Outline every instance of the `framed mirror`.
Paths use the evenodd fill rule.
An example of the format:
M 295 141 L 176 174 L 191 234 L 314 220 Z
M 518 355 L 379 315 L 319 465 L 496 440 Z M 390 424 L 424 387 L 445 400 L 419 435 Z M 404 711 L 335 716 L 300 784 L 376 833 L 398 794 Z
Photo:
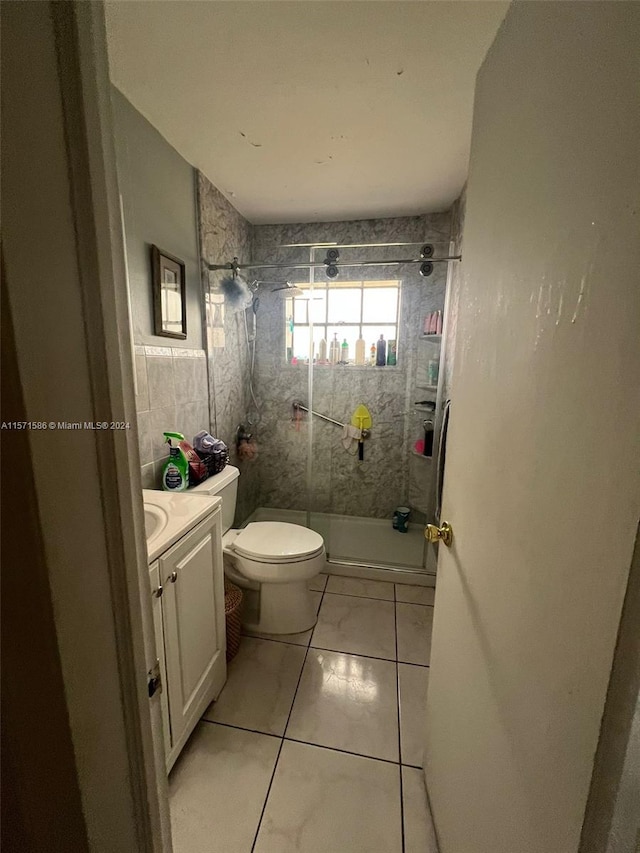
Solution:
M 185 266 L 184 262 L 152 244 L 151 248 L 153 305 L 154 317 L 154 329 L 155 335 L 186 340 L 187 334 L 186 311 L 185 276 Z

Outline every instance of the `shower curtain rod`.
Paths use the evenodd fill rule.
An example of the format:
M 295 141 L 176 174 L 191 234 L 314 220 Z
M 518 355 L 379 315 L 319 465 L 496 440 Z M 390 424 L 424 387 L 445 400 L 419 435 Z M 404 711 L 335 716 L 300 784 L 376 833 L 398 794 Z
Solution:
M 325 261 L 292 264 L 288 263 L 253 263 L 243 264 L 232 262 L 225 264 L 208 264 L 209 271 L 254 269 L 298 269 L 321 268 L 326 266 Z M 384 266 L 410 264 L 425 264 L 425 258 L 411 258 L 407 259 L 371 260 L 345 263 L 336 260 L 333 264 L 339 269 L 345 267 L 376 266 Z M 462 255 L 439 258 L 431 257 L 427 259 L 429 263 L 437 263 L 461 260 Z
M 416 241 L 390 242 L 375 243 L 341 244 L 334 242 L 306 243 L 300 243 L 280 244 L 279 248 L 357 248 L 380 247 L 408 246 L 424 244 L 424 239 Z M 442 242 L 450 242 L 448 241 L 439 241 Z

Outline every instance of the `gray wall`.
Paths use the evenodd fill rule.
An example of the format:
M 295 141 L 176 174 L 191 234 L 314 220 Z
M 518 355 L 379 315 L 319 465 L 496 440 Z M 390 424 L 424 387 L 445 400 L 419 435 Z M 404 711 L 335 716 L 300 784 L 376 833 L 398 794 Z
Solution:
M 127 260 L 134 332 L 139 438 L 143 487 L 159 489 L 161 471 L 168 452 L 161 433 L 165 431 L 179 431 L 190 441 L 198 430 L 210 428 L 208 379 L 202 329 L 202 303 L 196 211 L 195 171 L 144 118 L 117 89 L 112 87 L 112 101 L 119 187 L 123 204 Z M 153 243 L 186 262 L 187 337 L 184 341 L 153 335 L 150 247 Z
M 358 403 L 368 406 L 373 422 L 371 438 L 366 442 L 364 463 L 343 450 L 339 428 L 314 419 L 312 510 L 370 517 L 389 517 L 396 505 L 407 503 L 426 514 L 432 510 L 434 460 L 412 455 L 412 447 L 421 434 L 422 416 L 413 413 L 413 403 L 425 395 L 415 389 L 417 360 L 425 355 L 425 345 L 418 342 L 426 312 L 443 308 L 447 265 L 439 264 L 430 278 L 420 277 L 416 266 L 357 268 L 342 272 L 340 279 L 402 279 L 401 311 L 397 367 L 315 366 L 313 408 L 342 422 L 349 420 Z M 292 400 L 308 400 L 308 366 L 285 363 L 285 301 L 265 288 L 261 295 L 258 315 L 257 388 L 262 418 L 257 432 L 262 450 L 260 457 L 260 506 L 306 510 L 307 419 L 298 426 L 292 422 Z M 450 236 L 450 213 L 414 217 L 254 227 L 254 261 L 308 262 L 308 249 L 278 249 L 282 244 L 333 241 L 340 243 L 409 241 L 438 243 L 438 254 L 447 250 Z M 342 250 L 342 260 L 413 255 L 417 247 L 397 247 L 388 249 Z M 269 276 L 278 280 L 308 281 L 307 271 L 282 269 Z
M 196 217 L 196 194 L 194 170 L 116 88 L 112 86 L 112 102 L 119 186 L 123 204 L 128 270 L 131 296 L 134 339 L 136 344 L 203 349 L 200 269 Z M 187 338 L 183 342 L 153 334 L 150 251 L 152 243 L 181 259 L 186 264 L 187 321 Z

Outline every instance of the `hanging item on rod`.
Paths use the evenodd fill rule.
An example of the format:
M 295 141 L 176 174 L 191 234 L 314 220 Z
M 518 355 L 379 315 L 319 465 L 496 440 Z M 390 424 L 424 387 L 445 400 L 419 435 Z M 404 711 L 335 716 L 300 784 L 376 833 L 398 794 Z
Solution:
M 360 430 L 360 436 L 358 444 L 358 455 L 359 461 L 363 461 L 364 457 L 364 441 L 363 430 L 370 430 L 372 426 L 372 418 L 367 408 L 361 404 L 356 409 L 353 414 L 351 421 L 351 424 Z

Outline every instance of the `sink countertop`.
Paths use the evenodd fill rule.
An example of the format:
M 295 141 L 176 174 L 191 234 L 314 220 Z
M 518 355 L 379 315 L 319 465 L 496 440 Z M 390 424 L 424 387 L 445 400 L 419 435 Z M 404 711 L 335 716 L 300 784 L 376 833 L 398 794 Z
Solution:
M 221 505 L 222 501 L 221 497 L 205 496 L 198 496 L 184 492 L 173 492 L 144 489 L 143 494 L 144 506 L 154 506 L 163 511 L 162 515 L 167 517 L 166 525 L 146 539 L 149 565 L 191 529 L 213 512 Z

